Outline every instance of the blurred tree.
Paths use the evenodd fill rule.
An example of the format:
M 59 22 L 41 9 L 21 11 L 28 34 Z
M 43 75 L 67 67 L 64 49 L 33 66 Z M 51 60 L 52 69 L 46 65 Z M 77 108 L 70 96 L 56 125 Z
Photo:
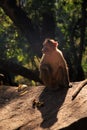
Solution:
M 52 9 L 53 9 L 54 5 L 54 0 L 52 0 L 50 3 L 50 0 L 46 1 L 47 0 L 42 1 L 44 2 L 38 1 L 38 4 L 37 1 L 36 0 L 32 0 L 31 3 L 32 8 L 31 9 L 31 15 L 29 12 L 29 17 L 28 17 L 26 12 L 19 6 L 17 5 L 17 1 L 15 0 L 1 0 L 0 2 L 0 6 L 2 7 L 5 12 L 11 19 L 21 32 L 22 32 L 29 42 L 33 51 L 34 52 L 39 55 L 42 53 L 39 51 L 41 48 L 41 44 L 44 38 L 47 37 L 54 37 L 55 31 L 54 32 L 55 28 L 55 21 L 54 23 L 55 14 Z M 40 17 L 37 25 L 37 17 Z M 37 11 L 34 9 L 37 9 L 38 13 L 38 14 L 34 11 Z M 35 3 L 37 3 L 36 6 L 35 5 Z M 38 7 L 37 4 L 38 5 L 39 2 L 39 6 Z M 40 5 L 41 5 L 43 6 L 40 7 Z M 50 13 L 47 12 L 51 11 L 50 12 Z M 43 22 L 39 23 L 41 21 Z M 42 26 L 39 25 L 42 24 Z M 46 34 L 45 32 L 46 29 Z M 43 20 L 40 20 L 41 19 Z
M 86 18 L 87 14 L 87 4 L 86 0 L 72 0 L 68 1 L 64 0 L 42 0 L 44 1 L 36 0 L 27 0 L 25 4 L 27 5 L 25 6 L 21 6 L 19 2 L 22 0 L 0 0 L 0 7 L 3 9 L 7 16 L 9 16 L 12 21 L 9 21 L 9 26 L 7 29 L 7 24 L 4 29 L 4 34 L 1 30 L 2 26 L 3 28 L 4 19 L 6 19 L 6 16 L 3 16 L 3 13 L 1 17 L 4 17 L 0 29 L 1 36 L 0 41 L 2 43 L 3 47 L 2 46 L 3 52 L 0 53 L 1 57 L 3 56 L 3 63 L 5 59 L 10 58 L 13 62 L 13 58 L 16 63 L 23 61 L 29 58 L 28 56 L 31 49 L 34 54 L 34 55 L 38 55 L 39 57 L 41 56 L 41 52 L 42 44 L 43 40 L 48 37 L 57 39 L 59 42 L 59 48 L 61 48 L 65 56 L 69 66 L 71 80 L 81 80 L 85 77 L 84 76 L 83 70 L 81 64 L 82 59 L 82 55 L 85 49 L 87 36 L 86 35 L 86 26 L 87 22 Z M 14 64 L 14 69 L 15 71 L 16 67 Z M 20 71 L 17 71 L 18 74 L 20 74 Z M 18 32 L 16 28 L 16 26 L 18 28 Z M 25 38 L 21 36 L 23 36 L 24 34 Z M 14 22 L 15 28 L 13 25 Z M 24 57 L 23 59 L 23 55 L 25 55 Z M 20 36 L 20 41 L 19 39 Z
M 65 54 L 67 61 L 69 65 L 70 71 L 70 75 L 71 79 L 76 80 L 80 80 L 84 79 L 84 73 L 81 65 L 83 53 L 84 53 L 86 45 L 86 39 L 87 37 L 86 32 L 87 28 L 86 27 L 87 21 L 86 16 L 87 18 L 87 1 L 85 0 L 78 0 L 74 1 L 72 0 L 68 1 L 62 0 L 58 0 L 60 1 L 56 2 L 57 14 L 57 26 L 62 29 L 61 30 L 64 35 L 65 39 L 65 46 L 63 45 L 61 46 Z
M 54 15 L 55 13 L 52 8 L 54 7 L 54 4 L 51 4 L 55 1 L 50 2 L 50 0 L 46 1 L 46 0 L 43 2 L 39 1 L 38 0 L 39 6 L 36 5 L 38 5 L 37 3 L 35 6 L 36 1 L 34 0 L 31 1 L 31 5 L 29 9 L 32 11 L 29 14 L 29 15 L 25 12 L 21 6 L 19 6 L 18 1 L 14 0 L 1 0 L 0 3 L 0 5 L 4 11 L 10 18 L 14 23 L 16 26 L 22 33 L 25 36 L 29 43 L 28 43 L 29 45 L 27 46 L 31 47 L 33 53 L 39 55 L 41 55 L 41 51 L 42 41 L 43 41 L 45 37 L 51 37 L 53 38 L 55 34 L 55 28 Z M 10 38 L 12 39 L 3 45 L 7 48 L 5 48 L 4 51 L 6 50 L 8 58 L 10 58 L 12 61 L 15 56 L 12 58 L 10 57 L 14 52 L 15 51 L 15 54 L 18 55 L 18 53 L 20 50 L 15 47 L 19 45 L 17 41 L 17 45 L 16 43 L 17 39 L 17 32 L 14 33 L 16 37 L 12 37 L 13 35 L 13 33 L 9 32 L 8 33 L 10 36 L 6 35 L 6 38 L 10 39 Z M 14 31 L 13 30 L 11 27 L 8 29 L 12 29 L 9 31 Z M 49 14 L 48 12 L 48 8 L 50 12 Z M 10 50 L 12 49 L 10 48 L 15 48 L 15 50 L 14 49 Z M 44 21 L 48 21 L 47 23 Z M 6 33 L 7 34 L 7 30 L 6 31 L 5 35 Z M 36 8 L 37 9 L 37 13 L 36 10 Z M 23 48 L 22 48 L 23 50 L 25 49 Z M 47 12 L 48 14 L 45 13 Z M 38 21 L 37 19 L 38 16 Z M 41 6 L 39 5 L 43 5 Z M 37 8 L 35 7 L 37 6 Z M 49 7 L 50 5 L 50 9 Z M 18 49 L 18 52 L 17 51 Z M 15 62 L 15 59 L 14 60 Z M 19 75 L 19 72 L 18 73 Z

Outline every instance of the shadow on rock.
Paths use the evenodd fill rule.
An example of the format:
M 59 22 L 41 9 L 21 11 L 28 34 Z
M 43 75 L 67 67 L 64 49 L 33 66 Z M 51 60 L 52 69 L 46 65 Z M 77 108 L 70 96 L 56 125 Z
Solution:
M 59 130 L 87 130 L 87 117 L 83 118 L 73 123 L 69 126 L 61 129 Z
M 6 86 L 0 86 L 1 87 L 0 92 L 0 108 L 3 107 L 10 102 L 10 101 L 19 97 L 19 94 L 14 87 Z M 16 88 L 17 88 L 17 87 L 16 86 Z
M 44 102 L 44 106 L 42 107 L 40 107 L 38 108 L 42 115 L 43 120 L 41 124 L 41 127 L 44 128 L 49 128 L 55 123 L 58 121 L 57 117 L 59 109 L 63 103 L 65 99 L 67 92 L 68 89 L 66 88 L 55 91 L 47 90 L 49 89 L 45 88 L 39 97 L 39 101 L 42 102 Z

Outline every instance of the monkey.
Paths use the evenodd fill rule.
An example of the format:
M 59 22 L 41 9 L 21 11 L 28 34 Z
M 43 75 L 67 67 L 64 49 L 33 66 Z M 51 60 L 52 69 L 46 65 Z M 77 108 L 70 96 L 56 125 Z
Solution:
M 45 39 L 44 43 L 43 41 L 42 55 L 40 63 L 40 68 L 39 66 L 40 73 L 40 77 L 45 86 L 51 89 L 55 89 L 54 90 L 61 88 L 66 87 L 68 88 L 70 86 L 69 82 L 70 84 L 69 77 L 69 73 L 68 66 L 61 50 L 58 49 L 58 42 L 52 39 L 48 38 L 49 39 Z
M 42 53 L 43 53 L 40 63 L 40 77 L 45 85 L 46 87 L 51 88 L 56 90 L 57 89 L 61 87 L 73 87 L 73 86 L 69 79 L 69 72 L 67 64 L 65 59 L 62 53 L 58 48 L 58 42 L 52 39 L 45 39 L 44 43 L 43 41 L 43 46 Z M 72 96 L 72 100 L 74 100 L 83 87 L 87 84 L 87 79 L 86 79 L 84 80 L 83 80 L 75 91 Z
M 85 86 L 87 83 L 87 79 L 83 80 L 75 91 L 72 96 L 72 100 L 74 100 L 79 93 L 84 86 L 85 88 Z

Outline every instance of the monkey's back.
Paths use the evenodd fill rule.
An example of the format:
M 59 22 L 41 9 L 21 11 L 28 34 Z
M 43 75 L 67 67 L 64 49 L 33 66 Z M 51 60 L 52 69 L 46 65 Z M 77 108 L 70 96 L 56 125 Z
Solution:
M 44 64 L 50 65 L 50 66 L 52 69 L 51 73 L 49 70 L 48 78 L 46 77 L 46 71 L 45 74 L 43 77 L 45 76 L 45 78 L 49 79 L 52 79 L 48 81 L 50 81 L 50 85 L 51 84 L 55 84 L 56 87 L 56 83 L 58 85 L 59 83 L 59 86 L 65 86 L 61 84 L 68 84 L 68 69 L 67 64 L 62 53 L 59 49 L 57 49 L 51 53 L 43 54 L 43 56 L 41 60 L 40 66 L 46 65 Z M 51 85 L 53 86 L 55 86 L 53 85 Z
M 49 65 L 54 69 L 56 69 L 60 66 L 64 68 L 65 67 L 66 69 L 67 65 L 66 62 L 61 51 L 58 49 L 57 50 L 52 52 L 52 53 L 47 54 L 43 54 L 43 56 L 41 60 L 41 64 L 45 64 L 43 63 L 47 64 L 51 64 Z

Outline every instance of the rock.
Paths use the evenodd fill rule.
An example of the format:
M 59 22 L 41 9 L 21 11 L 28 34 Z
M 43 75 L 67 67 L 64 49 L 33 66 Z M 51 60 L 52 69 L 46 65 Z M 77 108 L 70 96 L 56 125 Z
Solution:
M 68 89 L 66 88 L 62 90 L 55 91 L 53 92 L 49 90 L 43 86 L 33 87 L 28 87 L 25 89 L 19 92 L 17 87 L 7 86 L 0 86 L 1 87 L 0 92 L 0 130 L 44 130 L 83 130 L 81 129 L 87 130 L 87 105 L 87 85 L 83 88 L 74 100 L 72 100 L 72 94 L 75 90 L 80 82 L 76 82 L 72 84 L 74 87 Z M 33 107 L 33 103 L 34 99 L 36 103 L 41 103 L 45 104 L 41 106 L 35 105 L 37 106 Z

